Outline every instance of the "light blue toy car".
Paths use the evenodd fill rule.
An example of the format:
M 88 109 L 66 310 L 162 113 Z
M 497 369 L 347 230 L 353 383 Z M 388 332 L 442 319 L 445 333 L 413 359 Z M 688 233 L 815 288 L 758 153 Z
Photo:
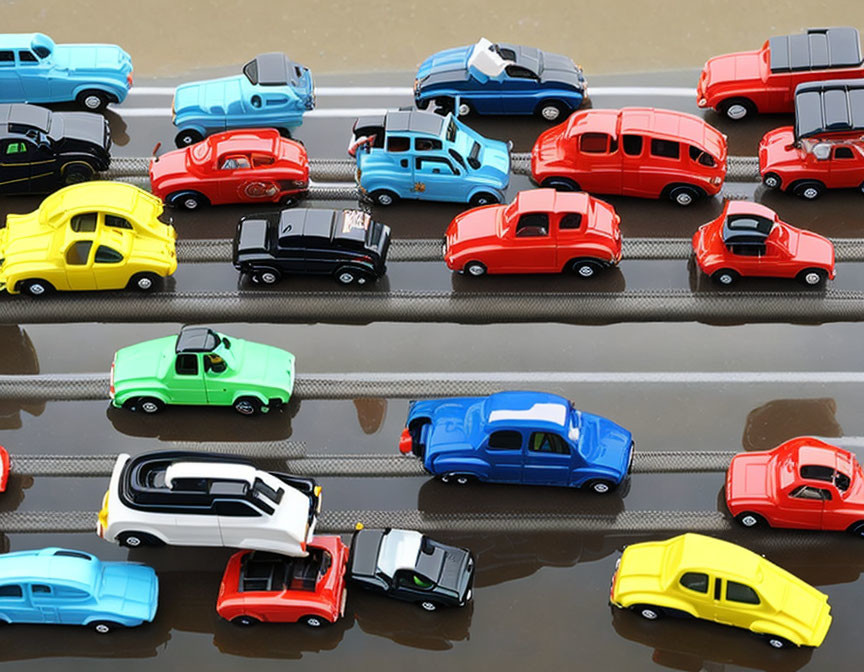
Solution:
M 134 627 L 153 620 L 157 610 L 158 594 L 158 579 L 154 570 L 147 566 L 126 562 L 103 562 L 94 556 L 84 552 L 51 547 L 37 550 L 0 554 L 0 621 L 7 623 L 38 623 L 86 625 L 102 635 L 120 627 Z
M 286 137 L 290 137 L 291 130 L 301 125 L 304 113 L 315 108 L 314 84 L 310 71 L 305 67 L 291 60 L 284 53 L 274 52 L 260 55 L 243 66 L 241 75 L 180 85 L 176 88 L 172 109 L 172 121 L 179 130 L 175 138 L 176 147 L 184 147 L 193 144 L 214 133 L 239 128 L 275 127 Z
M 110 103 L 123 103 L 132 85 L 133 66 L 129 54 L 118 46 L 107 44 L 76 44 L 56 45 L 50 37 L 40 33 L 0 34 L 0 103 L 57 103 L 74 101 L 88 111 L 101 111 Z
M 487 139 L 460 122 L 450 114 L 444 116 L 415 110 L 390 112 L 385 115 L 359 118 L 354 125 L 349 154 L 356 158 L 357 168 L 356 177 L 360 191 L 378 205 L 388 206 L 400 199 L 414 199 L 463 202 L 476 206 L 503 202 L 509 179 L 511 146 L 501 141 Z

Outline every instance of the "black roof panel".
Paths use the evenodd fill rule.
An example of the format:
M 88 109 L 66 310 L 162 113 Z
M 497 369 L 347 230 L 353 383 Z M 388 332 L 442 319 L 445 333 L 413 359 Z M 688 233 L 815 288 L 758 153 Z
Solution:
M 769 236 L 774 224 L 773 220 L 753 215 L 730 215 L 724 222 L 722 233 L 724 243 L 762 243 Z
M 795 94 L 795 134 L 797 140 L 829 132 L 864 131 L 864 79 L 854 79 L 807 83 L 797 86 Z
M 808 29 L 806 33 L 773 37 L 769 39 L 770 57 L 770 68 L 772 72 L 782 72 L 849 67 L 853 67 L 862 64 L 859 34 L 857 29 L 850 27 Z
M 295 209 L 284 209 L 280 215 L 278 234 L 278 239 L 288 238 L 297 236 L 325 238 L 329 240 L 332 236 L 333 223 L 337 211 L 326 209 Z
M 385 125 L 388 132 L 414 132 L 430 134 L 436 136 L 440 135 L 445 118 L 435 113 L 422 111 L 413 110 L 411 111 L 402 111 L 388 112 L 386 115 Z
M 210 352 L 219 344 L 220 340 L 217 334 L 212 330 L 206 327 L 196 326 L 187 326 L 182 329 L 177 339 L 175 349 L 176 353 L 189 352 Z
M 243 72 L 252 84 L 264 86 L 296 85 L 298 81 L 295 71 L 295 67 L 300 67 L 283 53 L 279 52 L 272 52 L 259 55 L 243 67 Z
M 0 123 L 10 123 L 31 126 L 47 133 L 50 129 L 51 111 L 45 108 L 34 105 L 24 104 L 2 104 L 0 107 Z

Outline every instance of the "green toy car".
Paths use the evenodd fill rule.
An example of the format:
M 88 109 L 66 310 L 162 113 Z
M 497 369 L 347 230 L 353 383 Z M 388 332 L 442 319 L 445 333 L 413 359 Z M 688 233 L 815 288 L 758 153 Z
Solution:
M 175 337 L 158 338 L 121 349 L 116 352 L 111 370 L 110 391 L 113 406 L 150 414 L 160 412 L 167 404 L 190 405 L 232 405 L 237 412 L 249 416 L 279 408 L 289 400 L 294 384 L 294 355 L 278 348 L 224 336 L 207 327 L 187 326 Z

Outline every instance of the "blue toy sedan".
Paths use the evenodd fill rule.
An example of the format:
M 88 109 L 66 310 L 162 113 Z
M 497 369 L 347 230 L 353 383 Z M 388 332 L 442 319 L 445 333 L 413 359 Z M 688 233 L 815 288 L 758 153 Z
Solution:
M 131 87 L 133 66 L 129 54 L 116 45 L 100 44 L 78 44 L 56 45 L 50 37 L 40 33 L 23 34 L 0 34 L 0 103 L 55 103 L 75 101 L 88 111 L 100 111 L 110 103 L 122 103 Z
M 172 107 L 174 124 L 179 130 L 175 140 L 177 147 L 185 147 L 201 140 L 207 135 L 232 129 L 271 127 L 276 128 L 287 138 L 292 130 L 302 124 L 304 112 L 315 107 L 314 83 L 310 71 L 305 67 L 291 60 L 283 53 L 275 52 L 260 55 L 242 67 L 242 75 L 184 84 L 177 87 Z
M 484 115 L 535 115 L 550 122 L 558 122 L 580 106 L 586 96 L 587 83 L 581 69 L 568 57 L 543 51 L 535 48 L 502 43 L 494 44 L 482 38 L 477 44 L 441 51 L 421 63 L 415 81 L 415 105 L 423 110 L 434 100 L 437 106 L 445 111 L 456 112 L 461 117 L 474 113 Z
M 609 493 L 626 478 L 631 466 L 634 444 L 630 432 L 607 419 L 577 410 L 567 399 L 556 395 L 538 392 L 500 392 L 486 397 L 471 397 L 416 401 L 411 403 L 406 426 L 400 440 L 400 451 L 406 454 L 410 452 L 421 458 L 427 471 L 444 481 L 463 485 L 475 480 L 491 482 L 582 487 L 599 494 Z
M 356 158 L 357 166 L 356 176 L 360 191 L 378 205 L 387 206 L 401 199 L 466 202 L 476 206 L 502 202 L 509 183 L 510 147 L 507 143 L 485 138 L 449 115 L 445 116 L 413 110 L 389 112 L 385 115 L 359 118 L 355 123 L 349 154 Z
M 120 627 L 134 627 L 153 620 L 157 609 L 158 593 L 158 581 L 155 571 L 147 566 L 126 562 L 102 562 L 96 557 L 84 552 L 57 548 L 0 554 L 0 621 L 7 623 L 40 623 L 86 625 L 102 635 Z

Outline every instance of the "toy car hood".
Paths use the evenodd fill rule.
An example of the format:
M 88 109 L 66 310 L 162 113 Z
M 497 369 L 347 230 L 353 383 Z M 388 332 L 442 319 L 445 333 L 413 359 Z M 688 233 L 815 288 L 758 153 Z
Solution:
M 427 58 L 419 65 L 416 77 L 421 80 L 433 75 L 438 76 L 442 81 L 463 80 L 467 78 L 468 59 L 475 45 L 469 45 L 440 51 Z
M 150 378 L 155 375 L 166 353 L 173 353 L 176 336 L 169 336 L 143 342 L 122 348 L 116 351 L 114 359 L 114 382 L 119 391 L 121 385 L 139 379 Z
M 76 71 L 91 71 L 96 72 L 110 70 L 117 70 L 124 74 L 132 70 L 131 58 L 128 53 L 116 45 L 104 44 L 71 44 L 67 45 L 57 45 L 53 53 L 53 59 L 58 67 Z
M 579 450 L 583 457 L 593 466 L 607 469 L 622 476 L 627 473 L 632 454 L 633 441 L 631 433 L 616 423 L 603 417 L 579 411 L 580 429 Z
M 833 267 L 835 259 L 835 251 L 832 242 L 826 238 L 813 232 L 794 228 L 790 226 L 790 236 L 797 235 L 797 250 L 792 250 L 796 261 L 806 265 L 826 266 Z
M 704 71 L 707 76 L 705 83 L 706 88 L 724 84 L 742 84 L 748 81 L 761 81 L 761 53 L 757 51 L 747 51 L 722 55 L 711 58 L 705 64 Z
M 243 75 L 205 81 L 185 83 L 178 86 L 175 91 L 174 98 L 174 110 L 177 116 L 187 113 L 195 113 L 220 116 L 227 114 L 229 105 L 242 101 L 242 83 L 245 79 Z
M 56 141 L 66 139 L 82 141 L 101 147 L 107 151 L 110 147 L 110 131 L 107 121 L 102 115 L 88 112 L 69 112 L 59 113 L 55 112 L 52 116 L 49 136 Z
M 152 621 L 156 614 L 158 601 L 158 579 L 154 570 L 148 566 L 122 562 L 103 562 L 102 567 L 102 576 L 99 585 L 99 600 L 102 605 L 131 618 L 139 618 L 145 621 Z
M 726 499 L 730 507 L 734 507 L 738 501 L 766 501 L 771 500 L 769 494 L 777 487 L 773 476 L 774 460 L 773 451 L 738 454 L 732 460 L 727 474 L 726 487 Z

